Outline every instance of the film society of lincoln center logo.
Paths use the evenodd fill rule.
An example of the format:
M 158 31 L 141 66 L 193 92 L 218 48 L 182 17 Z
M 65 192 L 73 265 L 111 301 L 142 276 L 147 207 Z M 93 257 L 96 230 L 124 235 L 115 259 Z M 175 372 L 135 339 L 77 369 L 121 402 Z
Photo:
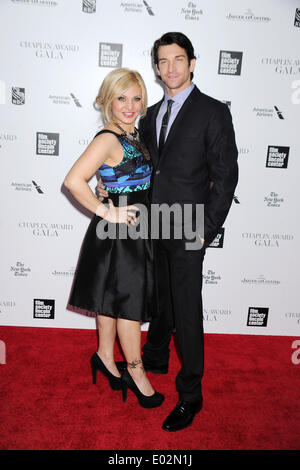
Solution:
M 281 146 L 268 146 L 266 165 L 266 167 L 273 168 L 287 168 L 288 164 L 289 151 L 289 147 Z
M 58 156 L 59 154 L 59 134 L 57 133 L 37 132 L 36 137 L 36 154 L 39 155 L 53 155 Z
M 218 232 L 216 236 L 209 246 L 207 247 L 210 248 L 223 248 L 224 241 L 224 237 L 225 229 L 223 226 Z
M 54 319 L 55 309 L 55 301 L 52 299 L 34 299 L 33 308 L 33 318 L 50 319 Z
M 267 325 L 268 316 L 269 308 L 261 307 L 249 307 L 248 313 L 247 326 L 251 326 L 266 327 Z
M 241 71 L 243 52 L 229 51 L 220 51 L 219 61 L 218 74 L 229 75 L 241 75 Z
M 122 60 L 123 44 L 109 43 L 99 43 L 99 66 L 101 67 L 118 68 L 122 67 Z

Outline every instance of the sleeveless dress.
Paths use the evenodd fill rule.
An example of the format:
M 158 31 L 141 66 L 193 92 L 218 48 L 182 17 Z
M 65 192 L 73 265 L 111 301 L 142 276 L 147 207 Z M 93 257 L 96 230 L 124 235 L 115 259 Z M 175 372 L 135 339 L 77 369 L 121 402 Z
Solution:
M 153 249 L 148 222 L 149 194 L 152 166 L 150 161 L 146 159 L 140 145 L 130 141 L 125 136 L 106 130 L 98 132 L 95 137 L 105 132 L 113 133 L 119 141 L 123 149 L 123 158 L 121 162 L 113 167 L 103 164 L 98 171 L 111 200 L 115 206 L 126 205 L 136 205 L 139 209 L 136 227 L 110 223 L 95 214 L 90 223 L 83 241 L 69 301 L 69 305 L 95 314 L 107 315 L 116 318 L 121 318 L 143 322 L 149 321 L 153 316 L 153 291 L 154 287 L 153 268 Z

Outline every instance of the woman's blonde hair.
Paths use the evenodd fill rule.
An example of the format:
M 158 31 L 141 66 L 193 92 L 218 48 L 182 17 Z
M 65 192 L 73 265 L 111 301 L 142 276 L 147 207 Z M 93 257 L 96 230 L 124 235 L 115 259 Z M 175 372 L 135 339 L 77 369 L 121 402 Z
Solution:
M 147 93 L 144 81 L 138 72 L 125 68 L 120 68 L 112 71 L 104 78 L 98 95 L 96 99 L 96 103 L 101 109 L 104 120 L 106 124 L 112 120 L 111 104 L 113 100 L 122 95 L 127 89 L 136 84 L 140 86 L 142 95 L 142 108 L 141 117 L 145 116 L 147 108 Z

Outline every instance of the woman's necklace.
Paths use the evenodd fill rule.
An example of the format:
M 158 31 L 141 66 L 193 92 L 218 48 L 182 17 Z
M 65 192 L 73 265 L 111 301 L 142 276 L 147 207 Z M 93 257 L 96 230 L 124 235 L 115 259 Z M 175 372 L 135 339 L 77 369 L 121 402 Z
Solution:
M 128 133 L 117 123 L 113 121 L 112 121 L 114 125 L 116 125 L 122 132 L 122 134 L 130 140 L 136 141 L 139 142 L 140 140 L 139 134 L 137 129 L 135 128 L 134 127 L 134 132 L 130 133 Z
M 133 133 L 128 133 L 117 123 L 113 121 L 111 122 L 122 132 L 121 136 L 129 141 L 131 145 L 141 152 L 145 158 L 145 159 L 149 161 L 150 159 L 150 155 L 148 151 L 140 137 L 138 130 L 135 127 Z

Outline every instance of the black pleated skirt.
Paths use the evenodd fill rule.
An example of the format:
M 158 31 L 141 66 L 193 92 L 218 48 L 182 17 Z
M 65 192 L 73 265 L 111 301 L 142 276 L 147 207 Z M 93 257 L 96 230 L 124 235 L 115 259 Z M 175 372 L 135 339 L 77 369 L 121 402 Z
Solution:
M 124 224 L 111 224 L 95 215 L 89 225 L 81 249 L 68 305 L 90 313 L 106 315 L 116 318 L 121 318 L 143 322 L 147 322 L 153 318 L 154 310 L 153 302 L 154 292 L 153 245 L 149 234 L 149 219 L 148 215 L 149 201 L 149 195 L 148 190 L 142 190 L 123 195 L 110 194 L 109 197 L 113 202 L 115 206 L 135 204 L 140 208 L 136 227 L 128 227 Z

